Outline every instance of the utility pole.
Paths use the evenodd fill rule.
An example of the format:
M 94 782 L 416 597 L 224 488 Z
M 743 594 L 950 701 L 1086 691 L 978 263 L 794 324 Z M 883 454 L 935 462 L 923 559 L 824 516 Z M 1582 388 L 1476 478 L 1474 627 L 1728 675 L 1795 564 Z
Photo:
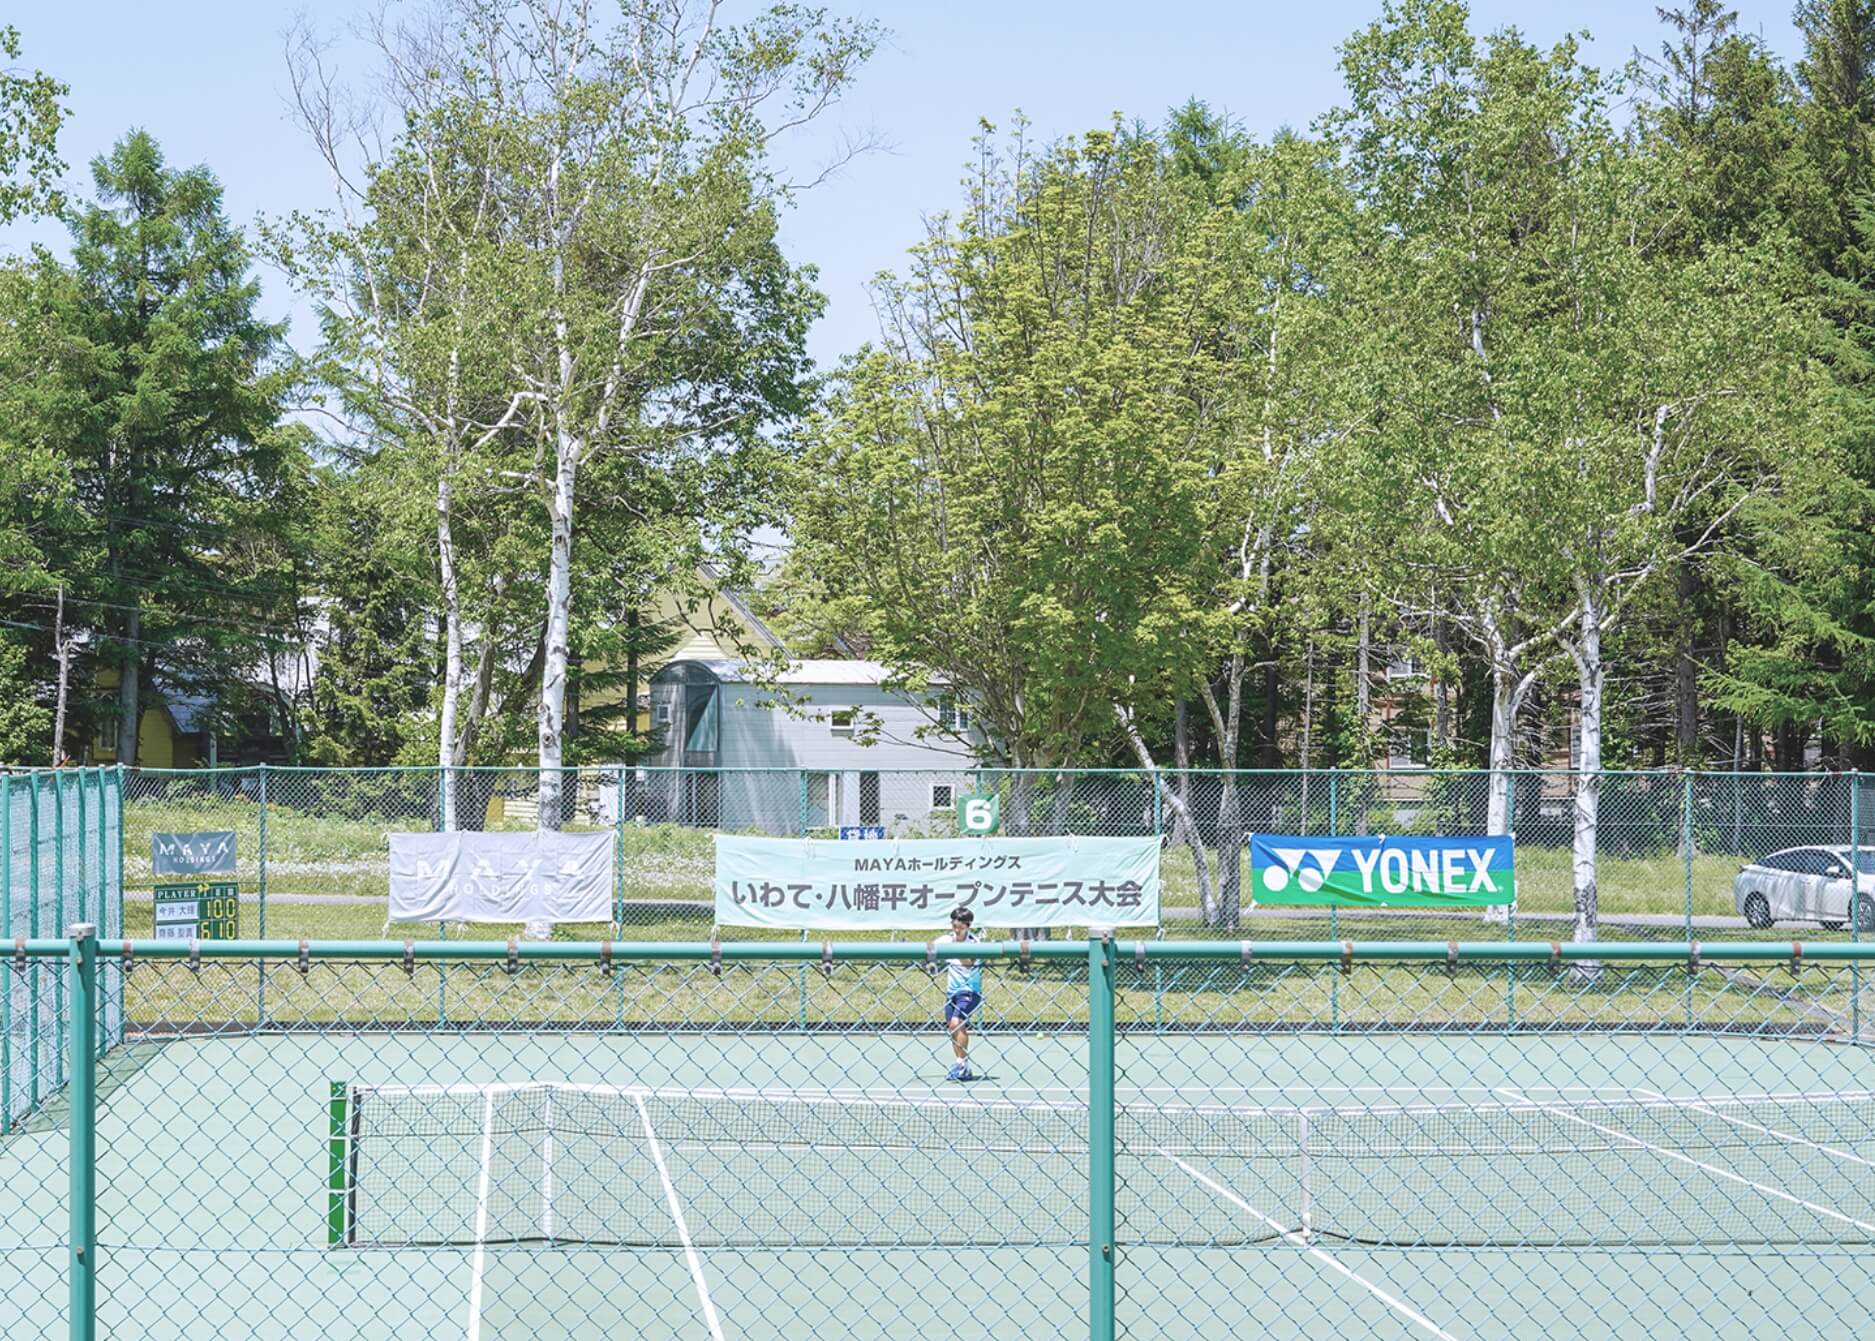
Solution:
M 63 584 L 58 590 L 54 635 L 54 652 L 58 665 L 58 675 L 52 750 L 52 765 L 58 768 L 64 761 L 63 744 L 71 654 L 76 646 L 76 637 L 67 638 L 63 630 Z

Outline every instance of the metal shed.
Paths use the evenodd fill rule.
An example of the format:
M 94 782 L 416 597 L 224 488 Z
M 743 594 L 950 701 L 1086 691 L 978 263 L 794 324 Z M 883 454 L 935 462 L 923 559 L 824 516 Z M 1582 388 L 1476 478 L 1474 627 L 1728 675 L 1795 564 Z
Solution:
M 661 667 L 650 684 L 653 723 L 664 745 L 660 753 L 647 759 L 640 781 L 645 818 L 734 831 L 776 834 L 810 833 L 851 825 L 878 825 L 905 833 L 936 811 L 948 815 L 973 761 L 969 741 L 960 730 L 954 703 L 941 687 L 921 692 L 885 687 L 889 672 L 879 663 L 851 660 L 792 661 L 775 679 L 759 678 L 745 665 L 731 660 L 678 660 Z

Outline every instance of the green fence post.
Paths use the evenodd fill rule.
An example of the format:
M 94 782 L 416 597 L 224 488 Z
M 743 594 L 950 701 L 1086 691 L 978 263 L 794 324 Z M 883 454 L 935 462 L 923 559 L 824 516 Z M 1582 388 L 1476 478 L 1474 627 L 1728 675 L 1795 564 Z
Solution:
M 88 832 L 87 811 L 83 770 L 74 776 L 74 786 L 76 810 L 76 856 L 75 863 L 77 887 L 77 920 L 82 923 L 89 920 L 87 910 L 87 878 L 88 856 L 86 842 Z
M 1860 942 L 1862 929 L 1859 908 L 1862 897 L 1860 885 L 1861 866 L 1860 862 L 1859 773 L 1852 768 L 1848 773 L 1851 850 L 1851 870 L 1849 915 L 1848 920 L 1852 941 Z M 1860 990 L 1860 958 L 1851 961 L 1851 1044 L 1861 1044 L 1859 1020 Z
M 1514 864 L 1515 858 L 1515 770 L 1506 770 L 1506 795 L 1505 828 L 1513 843 L 1513 886 L 1515 882 Z M 1505 966 L 1506 978 L 1506 996 L 1507 1028 L 1513 1030 L 1516 1026 L 1515 997 L 1516 964 L 1508 961 Z M 1506 911 L 1506 940 L 1514 943 L 1516 936 L 1516 893 L 1513 887 L 1513 898 Z
M 1338 994 L 1338 976 L 1331 971 L 1329 975 L 1330 985 L 1330 1013 L 1331 1033 L 1338 1032 L 1339 1025 Z M 1328 909 L 1330 940 L 1340 940 L 1337 909 L 1331 905 Z
M 1156 766 L 1152 769 L 1153 787 L 1153 813 L 1154 835 L 1163 849 L 1165 831 L 1164 818 L 1163 774 Z M 1163 962 L 1155 961 L 1153 966 L 1154 1016 L 1155 1035 L 1162 1032 L 1163 1018 Z M 1163 938 L 1164 928 L 1161 924 L 1157 936 Z
M 798 836 L 805 838 L 808 832 L 808 807 L 809 803 L 808 790 L 808 776 L 806 770 L 797 768 L 798 788 Z
M 122 937 L 125 931 L 124 899 L 124 858 L 126 815 L 126 767 L 119 762 L 116 769 L 117 821 L 114 837 L 115 857 L 114 863 L 116 898 L 114 904 L 114 919 L 108 926 L 113 936 Z M 124 974 L 115 975 L 116 997 L 118 1008 L 117 1018 L 121 1029 L 128 1030 L 125 1025 L 127 1006 L 126 998 L 127 984 Z
M 263 761 L 258 767 L 257 824 L 257 936 L 264 940 L 267 935 L 267 765 Z M 259 958 L 256 962 L 257 972 L 257 1028 L 264 1029 L 266 1022 L 266 961 Z
M 1681 843 L 1683 854 L 1683 869 L 1685 937 L 1689 944 L 1695 939 L 1693 922 L 1694 914 L 1693 774 L 1683 768 Z M 1687 973 L 1685 990 L 1686 1022 L 1689 1031 L 1694 1027 L 1696 1012 L 1694 993 L 1695 974 Z
M 61 774 L 55 769 L 50 776 L 52 786 L 54 887 L 53 923 L 54 935 L 65 927 L 64 821 L 63 782 Z M 68 1027 L 66 982 L 63 974 L 53 976 L 54 1032 L 62 1036 Z M 61 1045 L 53 1048 L 55 1088 L 62 1087 L 66 1080 L 67 1052 Z
M 806 962 L 802 961 L 799 971 L 799 1025 L 804 1034 L 807 1029 L 807 1010 L 808 1006 L 807 967 Z M 808 938 L 807 929 L 803 928 L 800 933 L 800 941 L 805 944 Z
M 96 1242 L 95 1219 L 96 1108 L 95 1101 L 95 1033 L 91 1023 L 97 1011 L 97 943 L 94 925 L 82 923 L 70 927 L 69 960 L 73 1009 L 69 1043 L 71 1074 L 70 1113 L 70 1335 L 73 1341 L 92 1341 L 96 1334 L 95 1303 Z
M 1116 1041 L 1112 933 L 1089 941 L 1089 1074 L 1090 1341 L 1112 1341 L 1115 1336 L 1115 1118 L 1115 1049 Z
M 623 924 L 623 894 L 624 843 L 626 796 L 626 768 L 622 765 L 617 768 L 615 780 L 615 925 L 622 936 Z
M 4 866 L 0 868 L 0 937 L 12 938 L 12 873 L 13 865 L 10 775 L 0 773 L 0 851 L 4 851 Z M 12 1000 L 15 987 L 10 966 L 4 972 L 5 988 L 0 994 L 0 1133 L 10 1129 L 13 1116 L 11 1088 Z
M 35 771 L 30 774 L 29 806 L 28 919 L 27 936 L 41 935 L 40 918 L 41 874 L 40 869 L 39 800 L 40 774 Z M 29 1009 L 31 1023 L 29 1041 L 30 1080 L 28 1111 L 36 1110 L 39 1100 L 41 1041 L 40 995 L 42 988 L 38 960 L 29 962 Z

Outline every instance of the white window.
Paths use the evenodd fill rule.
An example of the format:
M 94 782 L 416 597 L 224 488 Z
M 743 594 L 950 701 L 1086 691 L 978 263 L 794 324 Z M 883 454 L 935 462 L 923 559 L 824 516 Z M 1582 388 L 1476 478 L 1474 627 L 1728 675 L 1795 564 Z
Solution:
M 930 784 L 930 809 L 935 810 L 948 810 L 955 808 L 955 796 L 954 785 L 950 783 L 934 782 Z
M 1430 732 L 1425 728 L 1393 726 L 1388 729 L 1388 766 L 1392 768 L 1410 768 L 1427 766 L 1430 756 Z
M 834 773 L 817 772 L 807 774 L 807 823 L 810 828 L 819 828 L 833 826 L 839 822 L 840 800 L 839 775 Z
M 828 715 L 831 735 L 837 738 L 850 739 L 854 737 L 857 711 L 851 708 L 831 710 Z
M 936 718 L 938 727 L 942 730 L 955 732 L 962 729 L 967 722 L 967 714 L 954 693 L 947 690 L 940 694 L 936 706 Z
M 672 719 L 672 704 L 666 700 L 655 705 L 653 712 L 653 718 L 654 724 L 661 727 L 669 725 Z

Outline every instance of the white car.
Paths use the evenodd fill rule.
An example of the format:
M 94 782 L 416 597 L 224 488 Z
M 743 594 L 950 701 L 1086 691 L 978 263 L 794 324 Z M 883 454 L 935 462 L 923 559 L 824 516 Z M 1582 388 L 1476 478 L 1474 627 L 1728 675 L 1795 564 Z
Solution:
M 1734 880 L 1734 906 L 1752 928 L 1765 929 L 1779 922 L 1814 922 L 1834 931 L 1849 922 L 1851 903 L 1851 848 L 1845 846 L 1800 846 L 1778 851 L 1744 865 Z M 1856 852 L 1861 870 L 1854 882 L 1854 920 L 1858 932 L 1875 931 L 1875 847 L 1865 847 Z

